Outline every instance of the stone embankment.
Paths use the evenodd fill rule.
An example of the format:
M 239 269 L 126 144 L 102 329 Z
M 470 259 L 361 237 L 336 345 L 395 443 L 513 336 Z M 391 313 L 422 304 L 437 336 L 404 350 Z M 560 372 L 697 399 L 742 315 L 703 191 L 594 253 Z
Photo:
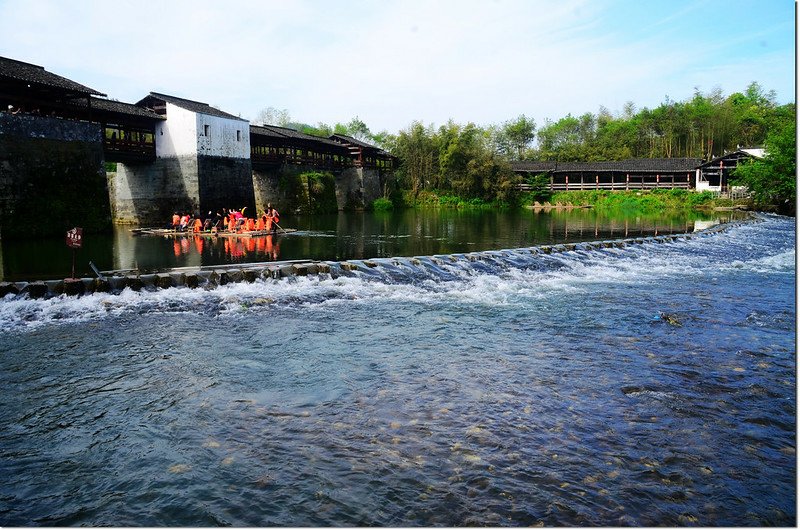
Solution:
M 74 296 L 103 292 L 118 293 L 127 288 L 135 291 L 163 289 L 176 287 L 209 289 L 235 282 L 252 282 L 291 277 L 326 274 L 336 277 L 349 271 L 365 271 L 379 266 L 373 261 L 367 259 L 341 262 L 324 262 L 308 260 L 244 264 L 237 266 L 190 267 L 149 274 L 142 274 L 136 271 L 113 271 L 105 273 L 104 277 L 25 282 L 0 282 L 0 298 L 10 295 L 44 298 L 63 295 Z M 533 254 L 548 254 L 573 251 L 577 249 L 619 248 L 646 243 L 666 243 L 714 234 L 741 223 L 726 223 L 696 232 L 604 241 L 535 246 L 525 249 Z M 488 251 L 449 256 L 454 261 L 462 257 L 472 261 L 492 257 Z M 436 262 L 448 256 L 437 256 L 431 259 Z

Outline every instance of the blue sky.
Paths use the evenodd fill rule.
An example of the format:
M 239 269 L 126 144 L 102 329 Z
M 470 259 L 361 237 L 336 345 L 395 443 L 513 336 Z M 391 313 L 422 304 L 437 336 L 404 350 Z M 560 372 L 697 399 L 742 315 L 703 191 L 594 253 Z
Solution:
M 293 119 L 311 124 L 345 122 L 358 115 L 373 131 L 397 132 L 415 120 L 440 125 L 450 119 L 459 123 L 498 124 L 524 114 L 542 125 L 547 119 L 598 111 L 602 105 L 616 115 L 629 100 L 638 108 L 658 106 L 667 96 L 678 101 L 689 98 L 697 87 L 705 94 L 718 87 L 726 94 L 744 90 L 752 80 L 775 92 L 780 103 L 795 101 L 795 2 L 790 0 L 445 0 L 431 1 L 337 0 L 135 1 L 92 2 L 81 0 L 0 0 L 0 56 L 31 62 L 124 101 L 135 102 L 152 90 L 205 102 L 251 120 L 265 107 L 287 109 Z

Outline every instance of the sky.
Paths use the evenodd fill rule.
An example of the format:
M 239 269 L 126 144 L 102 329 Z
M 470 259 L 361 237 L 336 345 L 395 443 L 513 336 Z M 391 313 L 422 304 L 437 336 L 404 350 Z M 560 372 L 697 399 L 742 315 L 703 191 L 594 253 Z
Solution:
M 153 91 L 204 102 L 251 121 L 266 107 L 286 109 L 294 122 L 336 124 L 358 117 L 373 131 L 396 133 L 416 121 L 439 126 L 449 121 L 487 126 L 511 120 L 523 114 L 541 124 L 567 116 L 598 112 L 602 106 L 617 116 L 628 101 L 637 109 L 658 107 L 667 97 L 678 102 L 720 88 L 725 95 L 744 91 L 753 80 L 776 93 L 779 104 L 795 101 L 796 83 L 795 1 L 791 0 L 289 0 L 172 1 L 0 0 L 0 56 L 33 63 L 120 100 L 134 103 Z

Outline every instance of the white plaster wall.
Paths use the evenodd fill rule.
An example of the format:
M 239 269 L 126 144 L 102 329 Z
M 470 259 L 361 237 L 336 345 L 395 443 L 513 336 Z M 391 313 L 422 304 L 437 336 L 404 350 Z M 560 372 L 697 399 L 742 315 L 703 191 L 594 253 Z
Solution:
M 196 114 L 175 105 L 167 102 L 167 119 L 157 124 L 155 133 L 156 143 L 156 150 L 158 158 L 169 158 L 181 156 L 196 156 L 198 148 L 197 138 L 198 134 Z
M 696 190 L 700 192 L 705 191 L 718 191 L 722 190 L 720 185 L 714 186 L 710 185 L 708 181 L 698 181 L 696 185 Z
M 231 158 L 250 159 L 250 145 L 249 122 L 224 118 L 202 114 L 196 114 L 197 143 L 196 148 L 199 155 Z M 207 137 L 204 131 L 207 125 L 209 133 Z

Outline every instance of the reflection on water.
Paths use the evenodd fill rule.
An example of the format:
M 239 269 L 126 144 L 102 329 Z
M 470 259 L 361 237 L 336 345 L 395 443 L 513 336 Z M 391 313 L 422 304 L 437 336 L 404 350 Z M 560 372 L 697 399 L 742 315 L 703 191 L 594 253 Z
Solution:
M 231 262 L 238 262 L 245 258 L 250 259 L 254 257 L 253 261 L 272 261 L 277 260 L 280 253 L 280 242 L 276 240 L 276 236 L 268 235 L 255 237 L 239 236 L 216 238 L 199 235 L 190 235 L 172 238 L 172 248 L 173 256 L 177 259 L 187 258 L 192 255 L 201 257 L 201 264 L 204 256 L 213 256 L 218 255 Z M 122 266 L 126 263 L 120 260 L 118 268 L 129 268 Z
M 101 270 L 137 269 L 144 272 L 168 268 L 298 259 L 337 260 L 426 255 L 525 247 L 532 245 L 690 232 L 743 215 L 737 212 L 716 212 L 712 215 L 695 212 L 675 212 L 647 215 L 577 209 L 567 211 L 493 210 L 457 210 L 418 209 L 395 212 L 355 213 L 287 217 L 283 224 L 298 231 L 258 237 L 157 236 L 133 235 L 128 227 L 116 227 L 113 234 L 86 236 L 83 248 L 76 252 L 76 274 L 91 277 L 90 260 Z M 3 241 L 0 256 L 0 280 L 13 281 L 64 277 L 70 274 L 72 255 L 61 237 L 48 240 Z

